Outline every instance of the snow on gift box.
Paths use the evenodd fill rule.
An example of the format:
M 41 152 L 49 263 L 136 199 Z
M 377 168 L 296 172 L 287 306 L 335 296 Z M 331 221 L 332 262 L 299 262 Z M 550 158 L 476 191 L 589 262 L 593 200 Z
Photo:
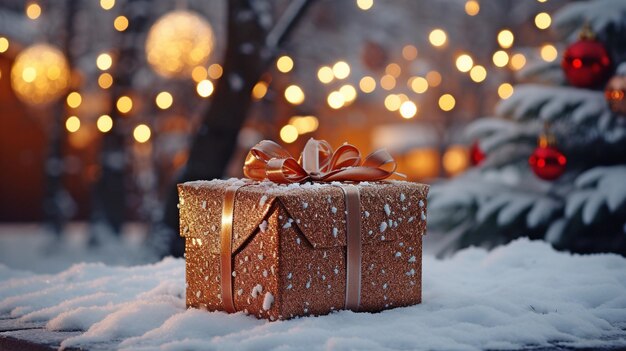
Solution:
M 426 199 L 428 185 L 399 181 L 379 181 L 395 173 L 395 162 L 385 151 L 376 151 L 362 161 L 358 150 L 352 145 L 344 144 L 334 152 L 326 142 L 310 139 L 298 162 L 276 143 L 264 141 L 253 148 L 247 157 L 244 173 L 252 179 L 238 179 L 188 182 L 179 185 L 181 232 L 186 241 L 187 306 L 213 310 L 240 311 L 271 320 L 292 318 L 296 316 L 325 314 L 341 309 L 370 312 L 421 303 L 421 267 L 422 237 L 426 230 Z

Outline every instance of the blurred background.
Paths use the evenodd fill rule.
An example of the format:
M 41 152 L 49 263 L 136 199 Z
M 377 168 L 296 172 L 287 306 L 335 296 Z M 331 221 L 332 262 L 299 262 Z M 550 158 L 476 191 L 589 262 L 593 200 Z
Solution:
M 19 268 L 52 271 L 71 261 L 103 260 L 115 263 L 147 262 L 168 253 L 181 254 L 170 241 L 176 224 L 174 183 L 184 180 L 242 176 L 241 166 L 248 149 L 262 139 L 276 140 L 296 156 L 309 138 L 326 139 L 333 147 L 349 141 L 366 153 L 385 146 L 398 161 L 398 170 L 411 180 L 430 183 L 456 176 L 472 168 L 485 155 L 462 130 L 477 117 L 493 114 L 496 103 L 510 97 L 532 62 L 557 64 L 563 45 L 555 42 L 551 29 L 552 14 L 571 1 L 562 0 L 492 1 L 466 0 L 413 1 L 391 0 L 244 1 L 50 0 L 0 0 L 0 261 Z

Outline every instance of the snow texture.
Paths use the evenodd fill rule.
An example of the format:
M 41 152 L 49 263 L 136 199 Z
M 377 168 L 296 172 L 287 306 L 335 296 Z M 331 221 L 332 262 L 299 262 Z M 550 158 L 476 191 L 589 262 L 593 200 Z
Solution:
M 424 259 L 423 304 L 373 314 L 339 311 L 328 316 L 300 318 L 288 321 L 269 322 L 237 313 L 232 315 L 185 308 L 184 260 L 168 258 L 156 264 L 131 267 L 112 267 L 101 264 L 78 264 L 61 273 L 50 275 L 16 272 L 0 264 L 0 315 L 9 315 L 21 321 L 44 321 L 48 330 L 81 330 L 85 331 L 63 341 L 61 347 L 108 348 L 116 347 L 122 350 L 190 350 L 229 349 L 299 350 L 304 346 L 312 350 L 381 349 L 434 349 L 457 350 L 504 349 L 559 346 L 596 348 L 603 347 L 626 347 L 626 258 L 608 254 L 585 256 L 556 252 L 546 243 L 520 239 L 490 252 L 474 248 L 463 250 L 445 261 L 426 255 Z M 263 307 L 269 307 L 274 297 L 266 291 Z M 263 288 L 254 287 L 258 296 Z

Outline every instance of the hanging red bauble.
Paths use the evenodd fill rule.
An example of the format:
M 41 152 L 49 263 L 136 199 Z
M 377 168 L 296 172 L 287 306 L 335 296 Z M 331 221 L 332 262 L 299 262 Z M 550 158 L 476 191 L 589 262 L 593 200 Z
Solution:
M 482 151 L 478 142 L 479 141 L 474 141 L 471 146 L 470 149 L 470 158 L 471 162 L 474 166 L 478 165 L 484 160 L 486 156 L 483 151 Z
M 617 75 L 610 79 L 605 88 L 605 97 L 611 110 L 615 113 L 626 116 L 626 76 L 621 76 Z
M 535 149 L 533 153 L 529 158 L 529 164 L 536 176 L 545 180 L 553 180 L 559 178 L 565 171 L 567 160 L 564 154 L 559 149 L 554 146 L 554 137 L 551 135 L 545 134 L 540 137 L 539 146 Z
M 564 54 L 562 62 L 562 68 L 569 83 L 573 86 L 583 88 L 592 88 L 602 86 L 610 76 L 611 72 L 611 60 L 605 47 L 600 41 L 596 40 L 587 26 L 582 31 L 579 40 L 568 47 Z

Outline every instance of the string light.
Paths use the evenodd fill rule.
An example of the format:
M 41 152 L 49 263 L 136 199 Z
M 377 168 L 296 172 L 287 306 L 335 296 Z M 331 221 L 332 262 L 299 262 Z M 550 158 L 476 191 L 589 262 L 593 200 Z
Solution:
M 395 78 L 399 77 L 401 73 L 401 67 L 396 63 L 391 63 L 386 66 L 385 73 L 394 77 Z
M 328 95 L 327 100 L 328 105 L 333 109 L 338 109 L 344 106 L 345 102 L 345 101 L 343 96 L 344 95 L 337 91 L 333 91 Z
M 466 13 L 470 16 L 474 16 L 478 14 L 480 10 L 480 4 L 475 0 L 468 0 L 465 4 L 465 9 Z
M 408 44 L 410 45 L 405 45 L 402 50 L 402 55 L 404 59 L 410 61 L 416 59 L 418 55 L 418 51 L 416 47 L 413 45 Z
M 82 96 L 77 92 L 73 92 L 69 93 L 66 99 L 67 105 L 72 108 L 76 108 L 80 106 L 82 102 Z
M 293 69 L 294 63 L 292 59 L 288 56 L 284 55 L 286 56 L 282 56 L 277 60 L 276 65 L 278 70 L 283 73 L 287 73 L 291 71 Z
M 314 116 L 295 116 L 289 119 L 289 124 L 294 126 L 297 130 L 298 134 L 300 135 L 312 132 L 318 129 L 319 123 L 318 119 Z
M 298 130 L 293 125 L 287 124 L 281 128 L 280 133 L 279 133 L 282 140 L 286 143 L 293 143 L 298 137 Z
M 554 45 L 548 44 L 544 44 L 546 45 L 543 45 L 540 51 L 540 54 L 543 60 L 547 62 L 553 62 L 558 56 L 558 52 Z
M 100 0 L 100 5 L 104 10 L 108 10 L 112 9 L 115 5 L 115 0 Z
M 119 97 L 116 103 L 116 108 L 117 106 L 118 111 L 124 114 L 129 113 L 132 109 L 133 106 L 133 102 L 131 98 L 127 96 L 122 96 L 120 97 Z
M 255 85 L 252 90 L 252 95 L 253 99 L 257 100 L 261 100 L 266 94 L 268 90 L 268 83 L 267 83 L 263 81 L 258 81 Z
M 386 90 L 392 90 L 396 85 L 396 81 L 394 77 L 392 75 L 386 74 L 381 78 L 380 83 L 381 87 Z
M 550 27 L 552 21 L 551 17 L 548 13 L 544 12 L 540 12 L 542 13 L 537 14 L 534 19 L 536 27 L 540 29 L 546 29 Z
M 418 77 L 413 77 L 410 82 L 410 87 L 415 93 L 420 94 L 425 93 L 427 90 L 429 85 L 427 79 L 417 76 Z
M 437 29 L 432 30 L 429 35 L 429 40 L 432 45 L 436 47 L 440 47 L 444 45 L 445 44 L 447 40 L 447 36 L 446 32 L 441 29 L 437 28 Z
M 398 95 L 394 94 L 390 94 L 385 98 L 384 103 L 385 106 L 388 110 L 393 112 L 398 110 L 400 107 L 402 103 L 401 99 Z
M 98 80 L 98 84 L 101 88 L 106 89 L 110 88 L 113 83 L 113 79 L 110 73 L 103 73 L 99 75 Z
M 214 86 L 212 82 L 209 80 L 204 79 L 206 80 L 199 81 L 196 87 L 196 90 L 199 96 L 205 98 L 211 96 L 214 90 Z
M 479 83 L 485 80 L 487 75 L 487 71 L 484 67 L 480 65 L 476 65 L 471 69 L 470 73 L 470 77 L 474 82 Z
M 510 48 L 513 44 L 514 40 L 514 36 L 512 32 L 510 30 L 506 29 L 502 30 L 498 33 L 497 40 L 499 44 L 502 48 Z
M 76 116 L 71 116 L 69 117 L 68 117 L 65 123 L 65 126 L 67 130 L 71 133 L 77 132 L 80 128 L 81 124 L 80 119 Z
M 217 63 L 213 63 L 215 64 L 211 64 L 208 68 L 208 75 L 210 78 L 215 80 L 220 78 L 221 77 L 223 73 L 223 69 L 221 65 Z
M 457 57 L 455 64 L 456 64 L 456 68 L 461 72 L 466 72 L 470 71 L 473 66 L 473 61 L 472 57 L 467 54 L 462 54 Z
M 374 1 L 372 0 L 357 0 L 356 2 L 358 7 L 362 10 L 366 11 L 373 7 L 374 3 Z
M 410 119 L 414 117 L 416 115 L 417 111 L 417 107 L 415 103 L 409 100 L 410 101 L 404 101 L 400 106 L 399 111 L 401 116 L 406 119 Z
M 9 47 L 9 42 L 7 38 L 3 37 L 0 36 L 0 53 L 3 53 L 7 51 Z
M 436 87 L 440 85 L 442 81 L 442 77 L 440 73 L 436 71 L 429 71 L 426 75 L 426 79 L 431 87 Z
M 348 77 L 350 73 L 350 66 L 344 61 L 339 61 L 333 65 L 332 69 L 334 77 L 338 79 L 344 79 Z
M 97 120 L 96 124 L 99 131 L 103 133 L 105 133 L 111 130 L 113 126 L 113 122 L 112 118 L 108 115 L 101 115 Z
M 208 74 L 207 69 L 206 69 L 202 66 L 197 66 L 192 70 L 191 75 L 192 78 L 196 83 L 201 81 L 205 79 L 207 79 Z
M 97 56 L 96 65 L 100 70 L 104 71 L 109 69 L 112 65 L 112 57 L 107 53 L 103 53 Z
M 524 67 L 526 63 L 526 59 L 524 55 L 520 53 L 517 53 L 512 56 L 509 65 L 510 63 L 511 68 L 515 70 L 518 70 Z
M 438 99 L 438 104 L 441 110 L 446 111 L 451 111 L 455 106 L 456 102 L 454 97 L 450 94 L 444 94 Z
M 41 13 L 41 8 L 39 4 L 35 3 L 31 3 L 27 5 L 26 10 L 26 16 L 32 20 L 35 20 L 40 17 Z
M 499 67 L 503 67 L 507 65 L 509 61 L 509 56 L 506 52 L 502 50 L 498 50 L 493 54 L 492 59 L 493 62 L 495 66 Z
M 376 87 L 376 80 L 373 78 L 369 76 L 365 76 L 360 80 L 359 85 L 360 89 L 365 93 L 370 93 L 374 91 Z
M 507 83 L 502 83 L 498 88 L 498 94 L 501 99 L 506 99 L 510 97 L 513 93 L 514 92 L 514 88 L 511 84 Z
M 140 143 L 144 143 L 148 141 L 150 139 L 151 135 L 151 131 L 149 127 L 147 125 L 143 124 L 139 124 L 134 128 L 133 132 L 133 136 L 136 141 Z
M 155 99 L 156 104 L 159 108 L 164 110 L 172 106 L 173 102 L 173 97 L 170 92 L 164 91 L 158 94 Z
M 348 85 L 343 85 L 339 90 L 343 97 L 345 102 L 349 103 L 355 100 L 357 96 L 357 92 L 355 88 L 351 85 L 347 84 Z
M 118 16 L 117 16 L 114 21 L 114 27 L 117 31 L 122 32 L 126 30 L 128 28 L 129 24 L 128 18 L 122 15 Z
M 333 81 L 334 77 L 334 74 L 332 68 L 328 66 L 323 66 L 318 70 L 317 75 L 317 76 L 321 83 L 327 84 Z
M 298 105 L 304 102 L 305 98 L 305 94 L 304 93 L 300 87 L 296 85 L 290 85 L 285 89 L 284 94 L 286 100 L 292 104 L 297 105 Z

